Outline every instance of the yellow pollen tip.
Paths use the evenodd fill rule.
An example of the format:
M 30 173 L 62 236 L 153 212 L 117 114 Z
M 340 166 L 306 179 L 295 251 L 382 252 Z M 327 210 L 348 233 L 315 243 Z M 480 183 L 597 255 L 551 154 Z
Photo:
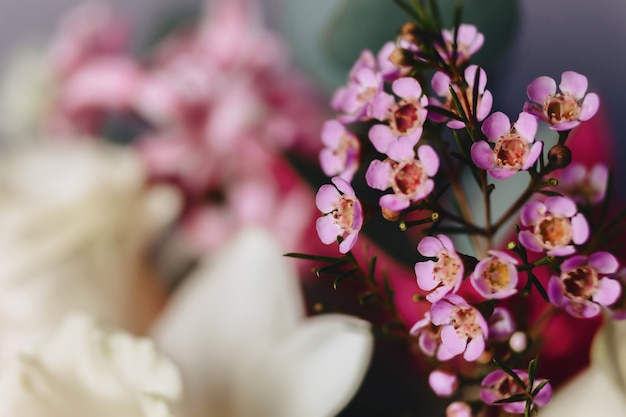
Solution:
M 516 247 L 517 246 L 515 242 L 513 241 L 512 241 L 508 243 L 506 247 L 507 247 L 508 250 L 514 250 Z
M 439 214 L 437 212 L 433 212 L 431 215 L 431 220 L 434 222 L 438 220 L 439 218 Z

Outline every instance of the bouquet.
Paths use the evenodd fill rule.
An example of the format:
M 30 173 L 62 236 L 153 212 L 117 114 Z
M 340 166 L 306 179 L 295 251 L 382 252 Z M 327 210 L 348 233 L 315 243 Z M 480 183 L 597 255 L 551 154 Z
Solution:
M 608 319 L 620 319 L 624 310 L 623 279 L 616 253 L 626 211 L 614 210 L 609 166 L 601 163 L 588 167 L 571 161 L 577 157 L 569 135 L 595 115 L 601 102 L 597 94 L 588 91 L 588 78 L 574 71 L 563 71 L 559 81 L 543 75 L 527 84 L 527 99 L 516 116 L 493 110 L 494 97 L 489 89 L 487 72 L 473 61 L 473 56 L 486 40 L 474 25 L 462 23 L 462 7 L 456 8 L 452 28 L 444 28 L 436 1 L 394 1 L 407 13 L 409 21 L 400 28 L 396 39 L 385 44 L 377 54 L 365 49 L 352 67 L 346 83 L 335 92 L 330 103 L 338 115 L 324 124 L 319 162 L 330 183 L 320 186 L 315 201 L 321 214 L 316 223 L 318 236 L 325 245 L 336 245 L 341 257 L 294 253 L 289 255 L 323 263 L 315 269 L 317 275 L 333 277 L 335 288 L 347 280 L 361 283 L 361 303 L 387 312 L 378 329 L 384 334 L 402 340 L 422 357 L 433 394 L 449 399 L 446 416 L 493 415 L 531 415 L 550 402 L 553 387 L 542 370 L 551 366 L 541 360 L 542 352 L 550 348 L 545 339 L 546 322 L 558 314 L 585 321 L 604 315 Z M 396 303 L 398 298 L 388 272 L 377 268 L 378 254 L 370 248 L 362 257 L 353 253 L 370 220 L 377 217 L 385 218 L 389 230 L 396 228 L 416 238 L 414 310 L 423 316 L 408 326 Z M 511 198 L 509 178 L 523 178 L 525 185 Z M 383 251 L 392 233 L 369 236 Z

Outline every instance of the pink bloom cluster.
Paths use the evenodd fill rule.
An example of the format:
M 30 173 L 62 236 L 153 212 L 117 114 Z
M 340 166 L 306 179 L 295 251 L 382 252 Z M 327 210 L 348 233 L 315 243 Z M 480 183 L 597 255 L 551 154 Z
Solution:
M 625 284 L 614 278 L 620 264 L 593 235 L 592 206 L 604 200 L 609 176 L 607 167 L 599 164 L 588 171 L 582 165 L 570 165 L 571 153 L 566 142 L 569 131 L 598 112 L 599 96 L 587 92 L 587 78 L 572 71 L 563 72 L 558 91 L 555 80 L 540 76 L 526 88 L 529 100 L 515 120 L 500 111 L 492 112 L 493 96 L 487 88 L 487 72 L 470 61 L 483 44 L 484 37 L 475 26 L 462 24 L 455 29 L 426 35 L 412 22 L 404 25 L 395 44 L 386 44 L 377 55 L 366 50 L 352 68 L 346 84 L 335 93 L 332 103 L 339 116 L 327 122 L 322 137 L 325 148 L 320 155 L 320 164 L 335 186 L 324 184 L 318 193 L 318 207 L 323 214 L 318 221 L 318 235 L 326 245 L 340 240 L 339 251 L 344 254 L 352 249 L 372 205 L 386 220 L 399 222 L 400 230 L 420 230 L 417 249 L 421 259 L 413 265 L 423 314 L 408 331 L 421 352 L 437 361 L 428 381 L 437 396 L 452 397 L 465 379 L 482 378 L 480 397 L 486 405 L 502 407 L 506 413 L 523 413 L 526 407 L 542 407 L 550 400 L 552 387 L 534 374 L 500 365 L 494 372 L 491 358 L 503 357 L 512 362 L 538 351 L 535 335 L 529 330 L 534 322 L 517 308 L 520 299 L 537 290 L 549 309 L 561 310 L 576 318 L 593 318 L 619 301 Z M 501 182 L 517 175 L 529 178 L 529 187 L 514 200 L 499 220 L 492 219 L 491 200 Z M 505 249 L 496 245 L 497 235 L 517 214 L 516 237 Z M 538 135 L 541 122 L 559 132 L 559 142 L 547 151 Z M 457 402 L 450 404 L 447 415 L 471 416 L 473 412 L 467 403 Z M 468 234 L 473 247 L 467 255 L 457 251 L 455 234 Z M 479 201 L 479 193 L 485 206 L 485 221 L 476 222 L 468 202 Z M 377 204 L 370 205 L 356 197 L 363 178 Z M 479 186 L 468 191 L 463 177 L 473 178 Z
M 290 166 L 283 161 L 283 151 L 292 150 L 308 157 L 320 151 L 318 135 L 324 120 L 324 112 L 312 85 L 289 65 L 289 57 L 283 40 L 263 27 L 256 5 L 247 0 L 217 0 L 210 3 L 198 24 L 174 30 L 157 44 L 149 58 L 140 60 L 128 53 L 130 36 L 127 22 L 109 6 L 98 2 L 87 3 L 67 17 L 53 41 L 51 49 L 57 86 L 46 129 L 57 136 L 110 136 L 111 132 L 122 131 L 143 158 L 153 181 L 172 183 L 182 192 L 186 203 L 180 229 L 193 247 L 201 251 L 213 248 L 237 228 L 247 224 L 263 224 L 273 229 L 288 247 L 299 246 L 306 228 L 315 212 L 309 190 L 294 181 Z M 344 143 L 343 132 L 333 125 L 324 127 L 325 145 L 332 148 L 330 162 L 324 166 L 333 175 L 349 177 L 350 168 L 342 170 L 341 165 L 349 166 L 358 156 L 358 147 L 354 150 Z

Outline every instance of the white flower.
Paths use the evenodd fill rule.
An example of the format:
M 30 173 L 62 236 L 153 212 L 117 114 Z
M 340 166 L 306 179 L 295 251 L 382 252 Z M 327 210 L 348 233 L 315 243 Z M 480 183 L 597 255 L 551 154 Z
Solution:
M 353 317 L 336 314 L 322 315 L 305 319 L 298 278 L 272 236 L 260 229 L 243 229 L 223 250 L 204 262 L 197 271 L 176 294 L 153 333 L 158 343 L 180 365 L 187 396 L 183 402 L 187 407 L 181 415 L 189 417 L 325 417 L 337 414 L 355 393 L 366 371 L 372 351 L 373 339 L 368 325 Z
M 7 65 L 3 68 L 0 77 L 0 132 L 2 132 L 2 140 L 8 142 L 33 141 L 41 132 L 48 118 L 53 106 L 53 98 L 56 93 L 57 84 L 56 75 L 51 61 L 41 45 L 29 45 L 15 51 L 8 57 Z
M 558 417 L 562 416 L 575 417 L 601 416 L 606 417 L 621 417 L 626 416 L 626 342 L 626 321 L 619 321 L 607 320 L 604 326 L 596 337 L 592 351 L 591 365 L 579 374 L 556 393 L 549 404 L 539 412 L 542 417 Z
M 32 352 L 15 358 L 0 374 L 0 415 L 14 417 L 170 417 L 169 402 L 179 397 L 181 389 L 180 376 L 176 367 L 167 359 L 156 352 L 153 342 L 145 338 L 137 338 L 120 331 L 109 331 L 99 328 L 93 320 L 86 315 L 70 315 L 62 326 Z
M 73 142 L 64 145 L 43 144 L 13 152 L 6 152 L 0 156 L 0 294 L 0 361 L 11 355 L 34 336 L 56 326 L 69 310 L 82 310 L 113 324 L 133 330 L 140 330 L 147 320 L 144 300 L 150 299 L 150 281 L 145 274 L 145 257 L 148 244 L 178 210 L 178 198 L 166 190 L 154 190 L 146 188 L 143 168 L 132 150 L 93 142 Z

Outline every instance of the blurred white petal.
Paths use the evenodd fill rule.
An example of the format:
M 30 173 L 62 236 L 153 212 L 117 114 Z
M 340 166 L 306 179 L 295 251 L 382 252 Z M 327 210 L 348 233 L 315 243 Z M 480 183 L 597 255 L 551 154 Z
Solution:
M 325 416 L 338 411 L 347 402 L 358 386 L 368 365 L 371 353 L 372 336 L 363 321 L 336 315 L 305 320 L 297 274 L 272 235 L 261 229 L 249 228 L 234 236 L 221 251 L 205 261 L 176 294 L 152 333 L 162 349 L 180 365 L 185 387 L 185 399 L 181 403 L 186 407 L 181 414 L 187 417 L 275 417 L 284 415 Z M 312 407 L 311 398 L 318 402 L 328 402 L 320 408 Z M 287 388 L 298 395 L 292 398 L 284 393 Z

